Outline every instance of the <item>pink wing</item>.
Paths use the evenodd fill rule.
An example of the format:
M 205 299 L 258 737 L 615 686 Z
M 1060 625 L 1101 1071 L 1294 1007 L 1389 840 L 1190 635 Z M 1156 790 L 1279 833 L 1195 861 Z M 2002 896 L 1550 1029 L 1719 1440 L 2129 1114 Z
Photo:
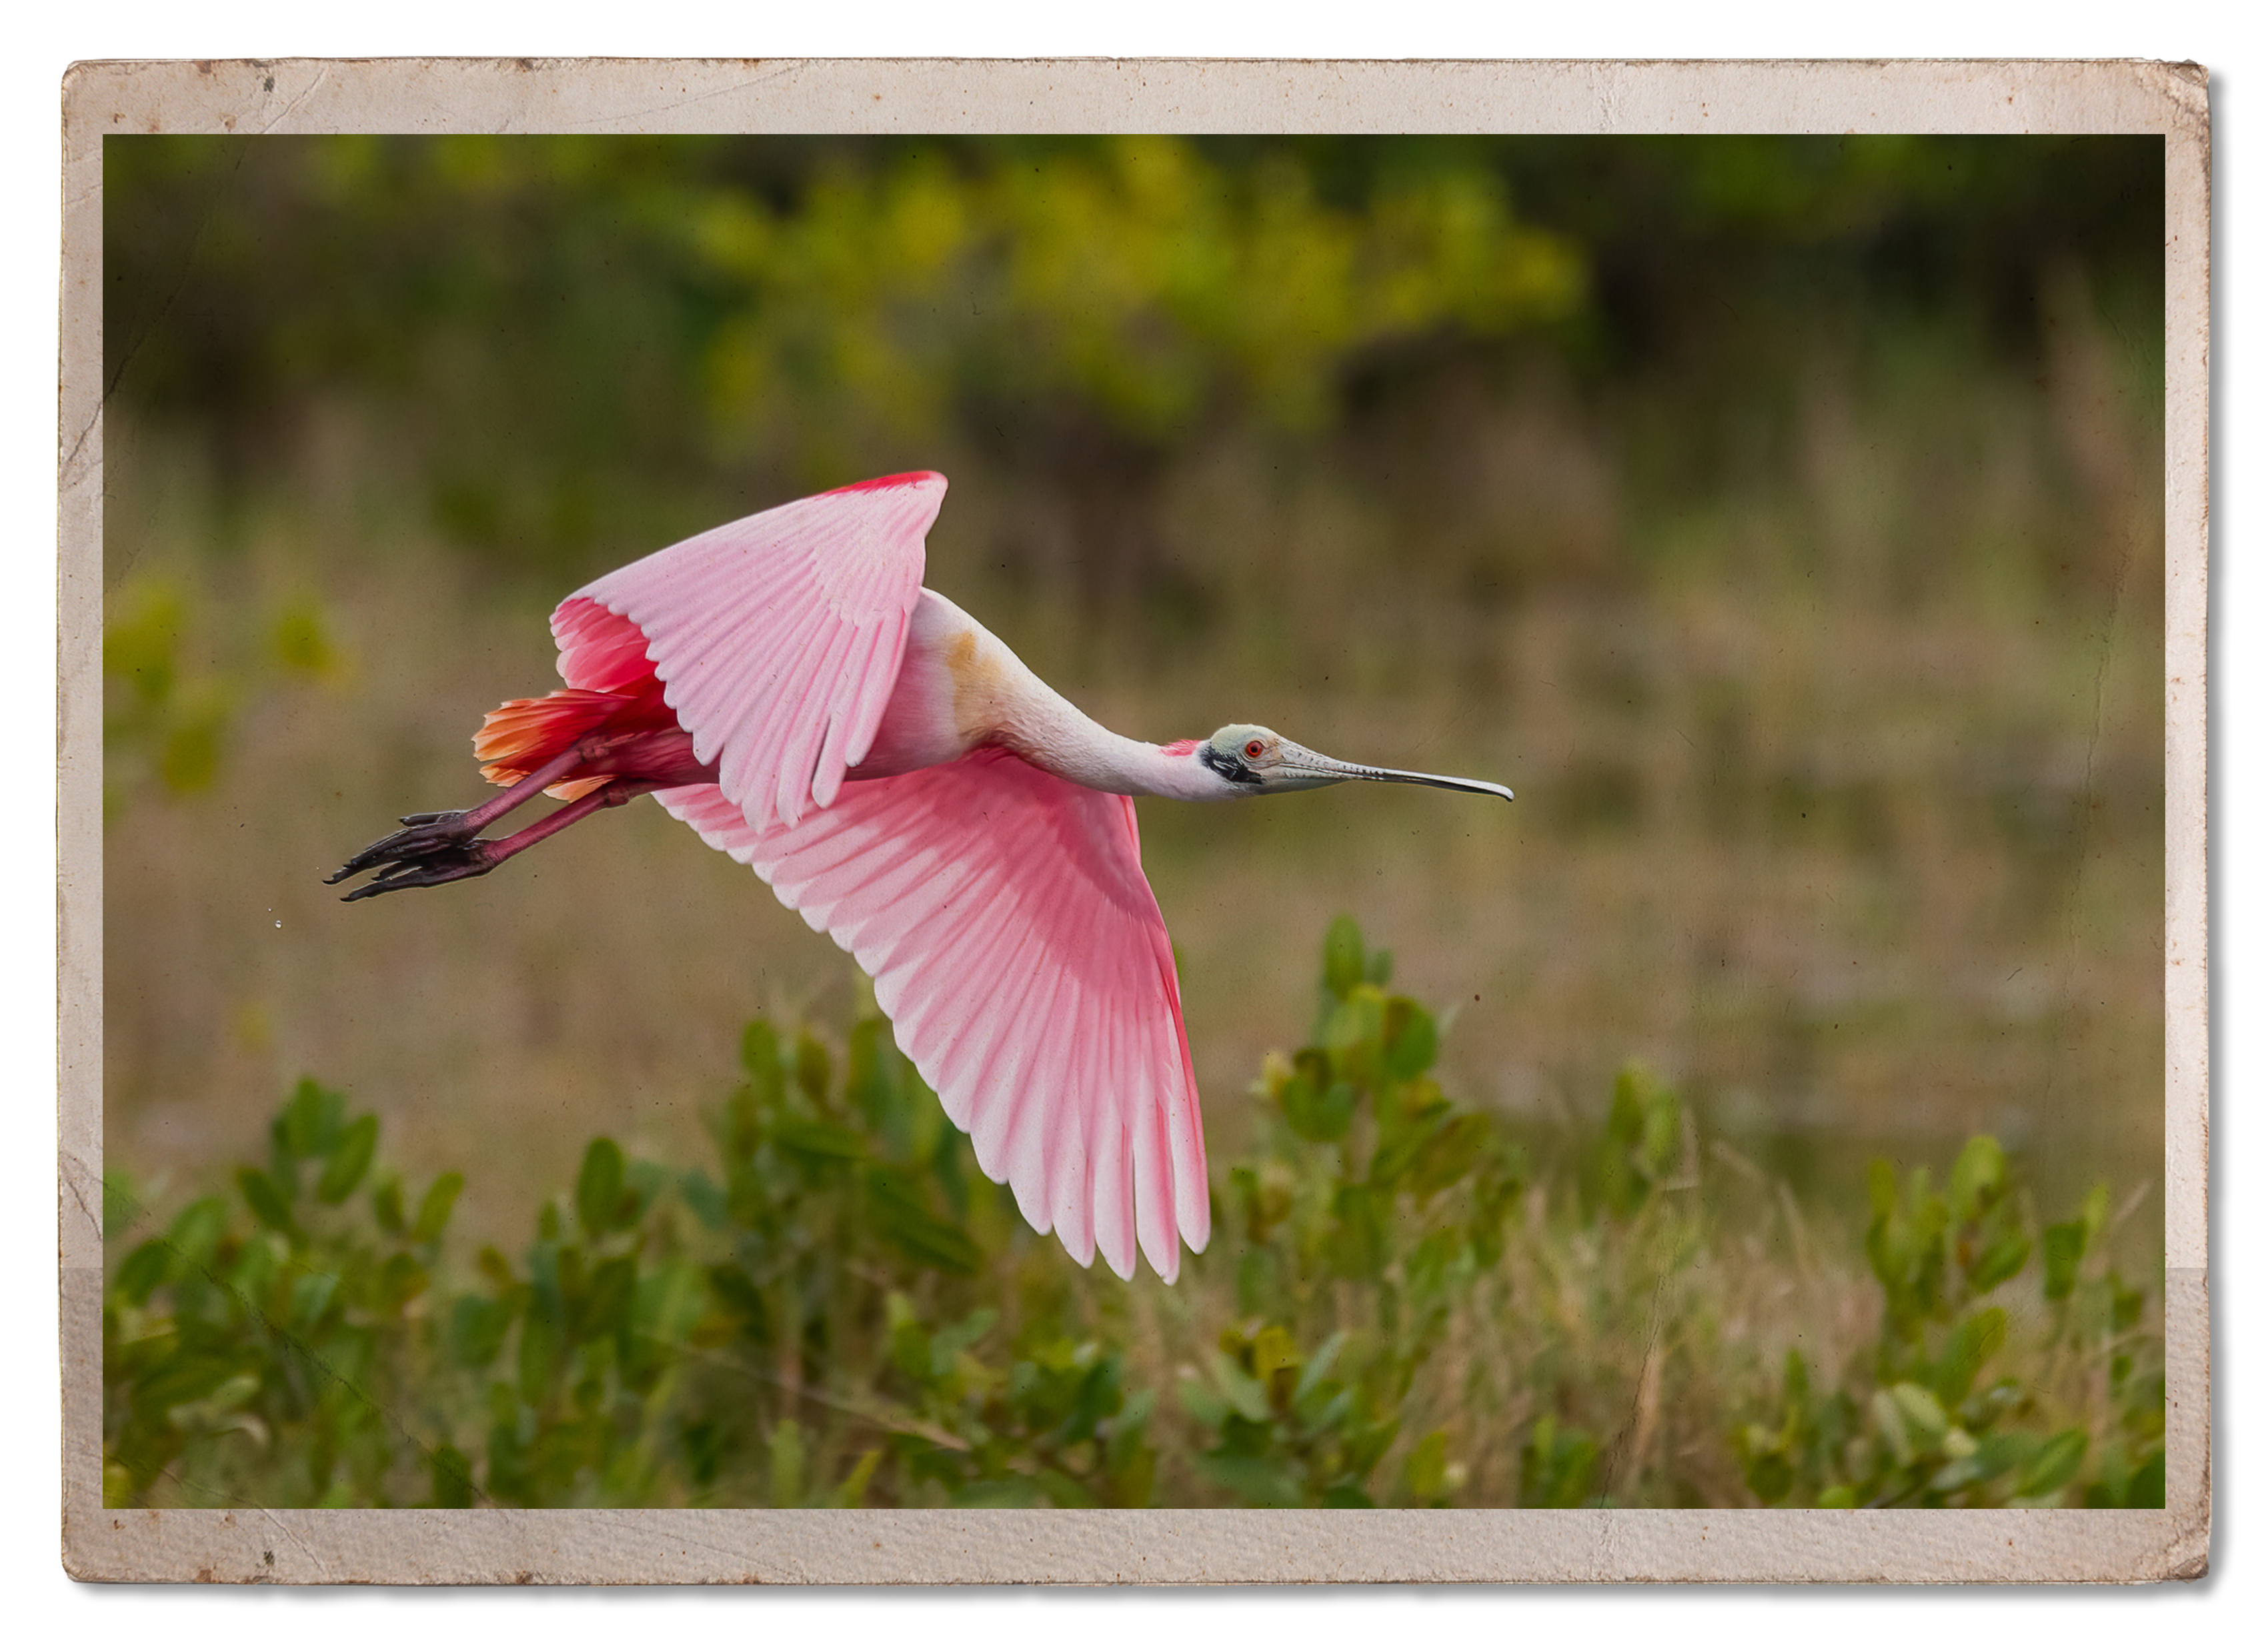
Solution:
M 809 497 L 705 532 L 610 573 L 569 597 L 552 617 L 562 676 L 574 688 L 622 690 L 650 665 L 703 763 L 718 763 L 721 788 L 758 828 L 798 819 L 834 801 L 846 771 L 867 755 L 895 682 L 924 567 L 924 542 L 947 486 L 939 474 L 902 475 Z
M 1074 786 L 999 748 L 983 748 L 943 766 L 844 786 L 835 803 L 796 825 L 756 831 L 718 786 L 665 790 L 655 797 L 715 847 L 754 868 L 788 905 L 850 952 L 871 976 L 901 1046 L 940 1097 L 947 1116 L 970 1135 L 980 1167 L 1012 1187 L 1023 1214 L 1038 1231 L 1054 1230 L 1083 1265 L 1099 1246 L 1112 1271 L 1130 1277 L 1137 1244 L 1167 1282 L 1178 1274 L 1181 1237 L 1202 1250 L 1211 1232 L 1200 1115 L 1167 932 L 1142 869 L 1131 800 Z

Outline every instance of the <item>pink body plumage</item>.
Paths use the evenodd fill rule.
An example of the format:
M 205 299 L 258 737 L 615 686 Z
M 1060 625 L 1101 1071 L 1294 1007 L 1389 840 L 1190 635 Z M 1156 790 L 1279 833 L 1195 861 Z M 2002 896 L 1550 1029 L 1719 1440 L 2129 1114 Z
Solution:
M 697 535 L 601 578 L 562 602 L 551 621 L 567 689 L 497 708 L 475 741 L 490 780 L 511 784 L 594 734 L 602 748 L 553 793 L 570 799 L 615 778 L 669 782 L 655 797 L 711 844 L 747 866 L 866 969 L 901 1046 L 972 1141 L 981 1168 L 1010 1185 L 1026 1218 L 1086 1264 L 1098 1249 L 1121 1276 L 1131 1275 L 1137 1248 L 1168 1282 L 1177 1274 L 1182 1242 L 1202 1250 L 1211 1232 L 1201 1120 L 1169 939 L 1141 867 L 1131 792 L 1217 797 L 1193 770 L 1195 742 L 1160 748 L 1108 733 L 1037 679 L 1001 642 L 922 582 L 924 538 L 946 488 L 942 475 L 913 473 L 812 497 Z

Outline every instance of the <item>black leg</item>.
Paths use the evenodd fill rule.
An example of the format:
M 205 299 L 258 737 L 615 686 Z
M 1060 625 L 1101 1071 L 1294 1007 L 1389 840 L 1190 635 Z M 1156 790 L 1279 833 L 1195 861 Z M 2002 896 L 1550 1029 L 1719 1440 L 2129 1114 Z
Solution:
M 659 782 L 613 780 L 502 840 L 474 838 L 478 824 L 467 832 L 465 823 L 488 811 L 480 826 L 522 800 L 512 797 L 529 784 L 561 779 L 540 770 L 501 796 L 512 801 L 497 809 L 494 801 L 481 809 L 403 818 L 413 825 L 361 852 L 325 882 L 335 884 L 372 866 L 382 867 L 377 877 L 342 899 L 349 903 L 401 889 L 424 888 L 483 875 L 502 862 L 600 809 L 616 807 L 664 785 Z
M 580 743 L 480 805 L 465 810 L 413 814 L 400 818 L 403 828 L 361 851 L 324 881 L 335 885 L 372 867 L 456 851 L 476 838 L 486 826 L 530 799 L 545 788 L 570 778 L 583 763 L 586 749 Z

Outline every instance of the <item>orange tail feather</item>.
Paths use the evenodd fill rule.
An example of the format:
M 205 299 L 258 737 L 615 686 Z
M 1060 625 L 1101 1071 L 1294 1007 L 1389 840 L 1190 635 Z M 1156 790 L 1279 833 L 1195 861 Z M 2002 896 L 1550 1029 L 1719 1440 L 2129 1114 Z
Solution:
M 473 740 L 475 756 L 483 761 L 481 775 L 493 785 L 510 785 L 566 750 L 584 735 L 613 725 L 643 703 L 638 696 L 564 688 L 543 697 L 509 700 L 488 713 Z M 609 777 L 600 777 L 559 783 L 545 791 L 555 799 L 571 799 L 604 785 Z

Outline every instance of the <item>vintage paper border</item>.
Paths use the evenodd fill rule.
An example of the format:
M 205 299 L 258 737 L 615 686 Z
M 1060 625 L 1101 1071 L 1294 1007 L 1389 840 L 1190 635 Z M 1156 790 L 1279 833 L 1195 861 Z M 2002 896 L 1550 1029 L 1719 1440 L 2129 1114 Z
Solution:
M 63 1379 L 63 1557 L 73 1577 L 92 1580 L 485 1583 L 813 1582 L 1698 1581 L 2144 1581 L 2204 1573 L 2210 1537 L 2206 1171 L 2209 1121 L 2205 837 L 2210 134 L 2205 70 L 2154 62 L 211 61 L 77 64 L 65 83 L 60 431 L 60 1241 Z M 1758 1512 L 105 1511 L 101 1506 L 101 138 L 106 133 L 1024 131 L 2157 132 L 2166 138 L 2166 1098 L 2167 1507 L 2163 1511 Z

